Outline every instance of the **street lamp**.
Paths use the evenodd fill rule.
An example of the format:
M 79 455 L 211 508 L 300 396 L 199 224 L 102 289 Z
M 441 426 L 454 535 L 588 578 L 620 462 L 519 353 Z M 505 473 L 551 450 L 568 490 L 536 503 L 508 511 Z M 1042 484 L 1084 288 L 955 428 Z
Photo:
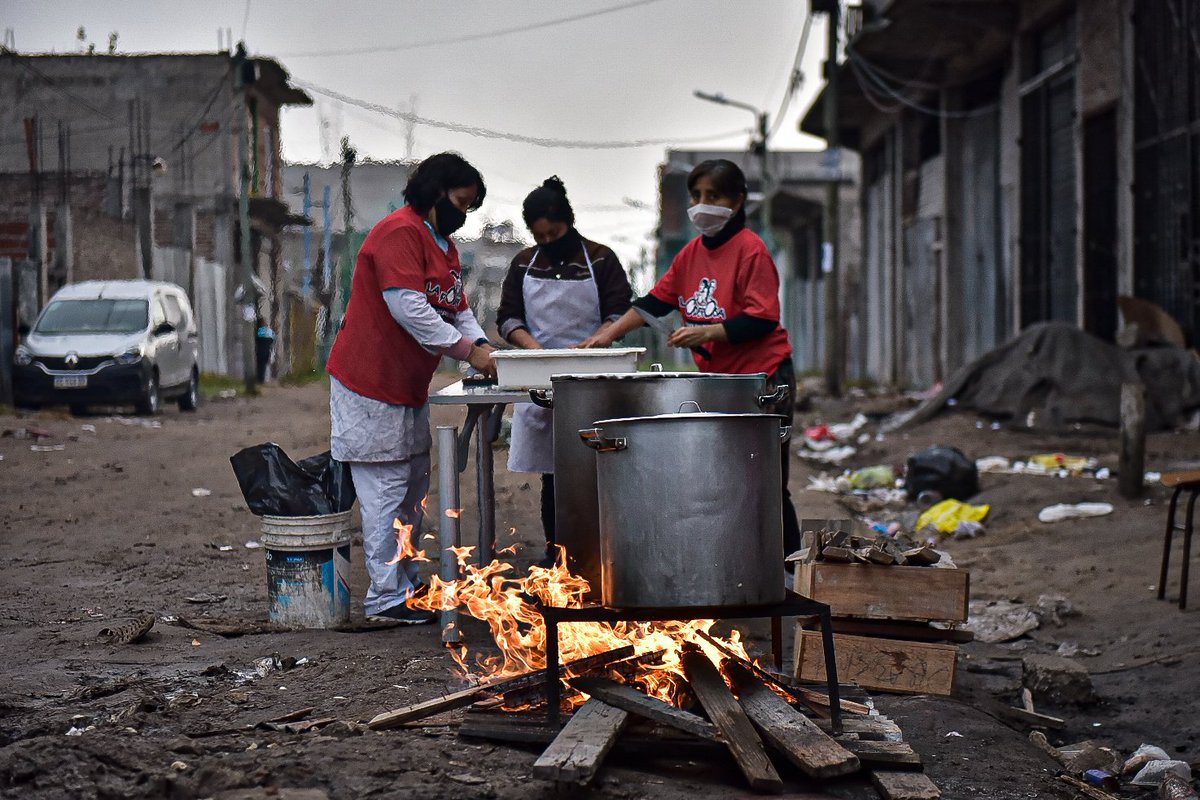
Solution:
M 699 99 L 748 111 L 755 115 L 757 124 L 757 138 L 750 148 L 758 157 L 760 162 L 763 200 L 762 209 L 762 221 L 763 237 L 771 251 L 774 251 L 771 229 L 771 211 L 770 200 L 773 193 L 773 185 L 769 169 L 767 144 L 769 127 L 767 113 L 750 104 L 728 98 L 720 93 L 709 93 L 694 89 L 693 95 Z

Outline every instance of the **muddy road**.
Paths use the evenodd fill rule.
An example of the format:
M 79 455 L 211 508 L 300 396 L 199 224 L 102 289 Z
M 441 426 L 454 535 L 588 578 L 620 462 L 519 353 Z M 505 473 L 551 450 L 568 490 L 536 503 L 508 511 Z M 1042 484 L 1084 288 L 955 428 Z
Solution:
M 328 388 L 321 384 L 269 388 L 261 398 L 208 402 L 194 415 L 170 409 L 156 419 L 55 414 L 0 415 L 0 581 L 5 599 L 0 615 L 0 796 L 16 798 L 386 797 L 519 798 L 562 796 L 529 777 L 536 750 L 458 739 L 452 713 L 399 731 L 366 732 L 355 722 L 459 687 L 435 627 L 262 633 L 267 597 L 264 551 L 245 547 L 258 538 L 258 521 L 244 506 L 227 458 L 243 446 L 275 440 L 297 459 L 328 447 Z M 964 646 L 955 698 L 878 697 L 878 707 L 898 721 L 946 798 L 1065 797 L 1052 778 L 1057 765 L 1027 742 L 1028 730 L 1010 728 L 993 716 L 996 702 L 1019 706 L 1020 656 L 1076 645 L 1093 677 L 1098 700 L 1082 707 L 1038 709 L 1068 721 L 1051 741 L 1096 739 L 1128 752 L 1144 741 L 1186 761 L 1200 760 L 1195 670 L 1200 611 L 1154 600 L 1167 495 L 1158 487 L 1136 502 L 1119 498 L 1115 481 L 984 475 L 984 498 L 994 506 L 983 537 L 946 543 L 957 564 L 971 568 L 973 597 L 1034 602 L 1041 593 L 1062 593 L 1075 611 L 1013 643 Z M 974 457 L 1062 450 L 1116 463 L 1116 433 L 1080 431 L 1065 437 L 977 427 L 974 416 L 953 415 L 867 445 L 846 466 L 895 463 L 929 442 L 955 444 Z M 731 761 L 616 753 L 594 787 L 573 796 L 691 798 L 749 795 Z M 504 471 L 506 452 L 496 451 L 497 531 L 529 546 L 513 563 L 524 568 L 539 551 L 538 480 Z M 1148 441 L 1148 469 L 1194 467 L 1200 435 L 1164 432 Z M 801 517 L 846 516 L 834 495 L 803 491 L 815 470 L 796 460 L 791 481 Z M 1117 508 L 1109 517 L 1044 525 L 1035 516 L 1045 504 L 1103 499 Z M 153 631 L 137 645 L 109 644 L 98 631 L 146 612 L 156 615 Z M 297 734 L 254 727 L 306 707 L 339 723 Z M 815 404 L 797 421 L 848 419 L 861 401 Z M 357 544 L 352 559 L 355 622 L 361 623 L 365 574 Z M 464 540 L 476 529 L 471 467 L 463 479 Z M 828 797 L 874 797 L 873 790 L 849 785 L 823 787 Z M 462 410 L 434 407 L 434 423 L 460 423 Z M 765 625 L 744 626 L 762 653 Z M 483 625 L 465 625 L 471 643 L 487 640 Z M 787 774 L 792 791 L 812 790 L 798 775 Z

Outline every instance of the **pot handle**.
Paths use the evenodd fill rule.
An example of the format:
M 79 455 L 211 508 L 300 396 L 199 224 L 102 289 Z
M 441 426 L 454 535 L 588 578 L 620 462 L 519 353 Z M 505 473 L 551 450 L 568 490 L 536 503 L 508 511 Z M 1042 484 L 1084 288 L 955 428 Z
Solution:
M 623 437 L 607 438 L 603 437 L 603 430 L 599 428 L 593 428 L 579 430 L 580 437 L 584 444 L 599 453 L 620 451 L 627 448 L 627 439 Z
M 765 395 L 760 395 L 757 400 L 760 407 L 781 402 L 787 398 L 789 393 L 789 388 L 785 385 L 779 385 L 772 393 Z
M 650 365 L 650 372 L 663 372 L 663 364 L 656 362 L 651 364 Z
M 537 406 L 542 408 L 549 409 L 553 409 L 553 395 L 551 390 L 541 389 L 531 389 L 529 393 L 531 401 Z
M 683 413 L 684 406 L 691 405 L 695 406 L 695 413 L 703 413 L 702 407 L 700 405 L 697 401 L 692 400 L 690 401 L 685 401 L 680 404 L 677 410 L 677 413 Z
M 786 441 L 790 439 L 792 430 L 792 426 L 788 425 L 784 425 L 780 427 L 780 441 Z

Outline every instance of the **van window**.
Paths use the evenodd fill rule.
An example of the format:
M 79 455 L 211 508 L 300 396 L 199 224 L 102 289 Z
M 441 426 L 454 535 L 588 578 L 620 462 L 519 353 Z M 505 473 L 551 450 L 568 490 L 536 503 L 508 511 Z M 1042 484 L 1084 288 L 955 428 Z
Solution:
M 132 333 L 145 330 L 148 325 L 148 302 L 144 299 L 90 299 L 79 300 L 54 301 L 49 304 L 36 323 L 34 331 L 41 334 L 53 335 L 83 333 Z

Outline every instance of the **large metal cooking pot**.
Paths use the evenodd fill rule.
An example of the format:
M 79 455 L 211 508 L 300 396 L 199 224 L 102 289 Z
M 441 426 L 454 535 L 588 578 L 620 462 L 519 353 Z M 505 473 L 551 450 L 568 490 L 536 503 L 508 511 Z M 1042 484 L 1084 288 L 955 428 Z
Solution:
M 555 525 L 557 543 L 566 548 L 570 571 L 587 579 L 591 585 L 590 599 L 597 598 L 601 575 L 599 549 L 599 511 L 596 489 L 596 463 L 594 454 L 578 442 L 578 431 L 601 419 L 674 413 L 685 403 L 694 402 L 707 412 L 758 413 L 765 403 L 778 401 L 776 394 L 766 395 L 767 376 L 764 372 L 740 375 L 654 371 L 633 373 L 551 376 L 552 391 L 533 390 L 530 397 L 536 405 L 554 409 Z
M 763 414 L 680 413 L 648 417 L 603 420 L 578 434 L 596 454 L 602 570 L 601 593 L 604 605 L 616 608 L 743 606 L 780 602 L 784 599 L 780 442 L 790 431 L 783 416 Z

